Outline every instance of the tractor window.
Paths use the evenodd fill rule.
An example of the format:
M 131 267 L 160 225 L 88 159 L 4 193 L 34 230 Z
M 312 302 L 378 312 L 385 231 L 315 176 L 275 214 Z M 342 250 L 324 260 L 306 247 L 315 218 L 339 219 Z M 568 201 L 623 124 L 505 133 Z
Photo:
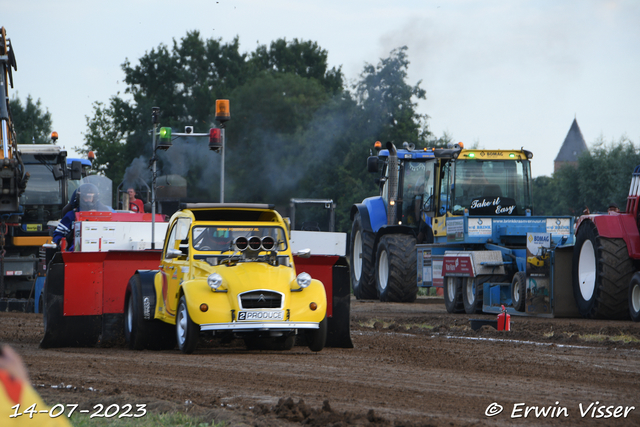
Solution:
M 280 227 L 265 227 L 261 226 L 257 227 L 249 226 L 236 227 L 222 226 L 194 226 L 192 232 L 193 244 L 193 248 L 198 251 L 214 251 L 218 252 L 233 251 L 233 242 L 239 237 L 245 237 L 248 239 L 255 236 L 262 238 L 268 236 L 273 237 L 276 243 L 276 250 L 283 251 L 287 249 L 287 242 L 284 230 Z
M 402 209 L 402 223 L 408 225 L 417 225 L 424 196 L 429 197 L 433 192 L 433 179 L 434 161 L 423 162 L 411 161 L 404 161 L 403 189 L 402 198 L 403 202 Z
M 523 215 L 526 209 L 530 208 L 529 173 L 528 162 L 517 160 L 495 160 L 491 161 L 469 160 L 458 160 L 455 164 L 455 170 L 452 189 L 453 205 L 453 214 L 462 214 L 467 208 L 470 215 Z
M 437 211 L 437 215 L 440 216 L 444 215 L 450 208 L 449 202 L 450 196 L 450 186 L 451 170 L 452 162 L 443 162 L 441 170 L 440 183 L 440 192 L 439 194 L 440 198 L 439 203 L 437 203 L 433 206 Z
M 20 205 L 59 205 L 64 204 L 68 201 L 63 201 L 61 187 L 63 180 L 55 181 L 50 169 L 53 165 L 35 164 L 27 164 L 25 167 L 30 176 L 25 192 L 20 196 Z

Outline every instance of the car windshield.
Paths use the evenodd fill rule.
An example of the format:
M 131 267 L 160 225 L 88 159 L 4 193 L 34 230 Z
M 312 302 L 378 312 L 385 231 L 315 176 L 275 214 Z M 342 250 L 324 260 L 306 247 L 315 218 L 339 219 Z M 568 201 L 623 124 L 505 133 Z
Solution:
M 272 237 L 276 243 L 276 250 L 283 251 L 287 249 L 287 244 L 285 232 L 281 227 L 243 226 L 193 226 L 192 233 L 193 248 L 198 251 L 218 251 L 220 252 L 234 250 L 233 243 L 238 237 L 244 237 L 248 239 L 255 236 L 261 239 L 267 236 Z

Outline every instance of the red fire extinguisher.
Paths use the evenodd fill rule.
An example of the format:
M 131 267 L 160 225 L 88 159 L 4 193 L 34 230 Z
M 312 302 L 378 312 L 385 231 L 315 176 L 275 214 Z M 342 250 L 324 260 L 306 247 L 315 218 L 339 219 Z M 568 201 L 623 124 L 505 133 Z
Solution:
M 497 330 L 500 331 L 510 331 L 510 314 L 506 313 L 506 309 L 503 304 L 501 307 L 502 311 L 497 317 Z

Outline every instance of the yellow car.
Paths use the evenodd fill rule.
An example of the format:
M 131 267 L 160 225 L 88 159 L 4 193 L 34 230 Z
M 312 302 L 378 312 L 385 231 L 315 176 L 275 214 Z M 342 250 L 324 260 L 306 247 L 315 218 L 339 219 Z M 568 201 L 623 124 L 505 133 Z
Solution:
M 286 223 L 272 205 L 252 204 L 187 204 L 171 218 L 162 254 L 162 260 L 158 271 L 138 271 L 129 281 L 125 299 L 125 339 L 131 349 L 156 348 L 173 348 L 176 342 L 182 353 L 193 353 L 201 333 L 224 338 L 243 338 L 248 348 L 291 349 L 297 336 L 314 352 L 324 349 L 327 334 L 327 299 L 323 284 L 306 273 L 297 274 L 289 242 L 289 231 Z

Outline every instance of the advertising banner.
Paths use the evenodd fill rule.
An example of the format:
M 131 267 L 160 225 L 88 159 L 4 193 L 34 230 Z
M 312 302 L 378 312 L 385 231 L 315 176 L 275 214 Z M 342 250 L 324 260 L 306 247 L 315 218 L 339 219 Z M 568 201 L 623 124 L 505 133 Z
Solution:
M 551 304 L 550 299 L 551 291 L 550 287 L 551 283 L 550 278 L 551 264 L 550 257 L 551 237 L 551 233 L 527 233 L 526 291 L 525 304 L 525 309 L 526 313 L 537 314 L 551 314 Z

